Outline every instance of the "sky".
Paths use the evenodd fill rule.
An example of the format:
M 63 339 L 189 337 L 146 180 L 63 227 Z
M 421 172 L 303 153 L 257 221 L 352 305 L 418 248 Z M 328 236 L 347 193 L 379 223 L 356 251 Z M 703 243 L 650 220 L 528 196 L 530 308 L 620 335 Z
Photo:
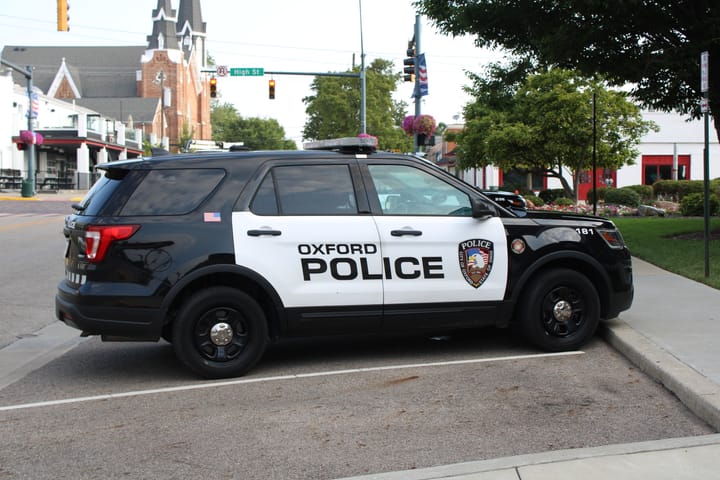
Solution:
M 416 15 L 410 0 L 234 0 L 202 0 L 202 16 L 207 25 L 208 51 L 218 65 L 245 68 L 262 68 L 267 71 L 306 72 L 344 72 L 361 61 L 361 44 L 364 48 L 366 65 L 379 58 L 393 61 L 399 73 L 402 69 L 408 42 L 413 37 Z M 0 4 L 0 45 L 51 46 L 124 46 L 147 45 L 146 37 L 152 32 L 152 12 L 158 0 L 125 0 L 118 2 L 91 0 L 69 0 L 70 32 L 56 32 L 56 0 L 3 0 Z M 441 35 L 425 17 L 420 17 L 420 51 L 427 56 L 429 94 L 422 99 L 421 112 L 447 124 L 461 122 L 463 106 L 470 100 L 462 87 L 471 84 L 465 72 L 479 72 L 489 63 L 502 59 L 502 53 L 477 48 L 470 37 L 452 37 Z M 285 130 L 287 137 L 301 144 L 303 127 L 306 121 L 304 97 L 312 94 L 310 87 L 313 77 L 301 75 L 276 75 L 276 100 L 268 100 L 268 75 L 261 77 L 225 77 L 218 80 L 220 102 L 233 104 L 242 117 L 275 118 Z M 407 102 L 409 114 L 415 111 L 411 82 L 402 82 L 394 98 Z M 172 0 L 173 8 L 178 8 L 178 0 Z

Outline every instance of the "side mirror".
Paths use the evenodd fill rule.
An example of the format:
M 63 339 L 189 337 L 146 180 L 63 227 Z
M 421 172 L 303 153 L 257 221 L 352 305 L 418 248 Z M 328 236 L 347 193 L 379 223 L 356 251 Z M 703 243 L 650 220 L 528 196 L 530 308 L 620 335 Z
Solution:
M 473 218 L 484 219 L 490 218 L 496 214 L 496 211 L 489 206 L 478 198 L 471 197 L 470 202 L 471 200 L 472 216 Z

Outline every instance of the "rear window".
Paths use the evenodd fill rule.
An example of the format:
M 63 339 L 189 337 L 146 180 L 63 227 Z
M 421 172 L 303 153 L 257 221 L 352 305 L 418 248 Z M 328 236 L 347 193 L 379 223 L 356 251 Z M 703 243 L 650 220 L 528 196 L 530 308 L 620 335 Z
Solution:
M 143 180 L 131 194 L 120 213 L 121 216 L 172 215 L 180 215 L 188 213 L 196 209 L 218 185 L 225 175 L 225 171 L 221 169 L 163 169 L 149 171 Z
M 95 182 L 82 201 L 79 205 L 77 212 L 80 215 L 97 216 L 101 214 L 101 210 L 105 207 L 115 191 L 120 185 L 124 176 L 110 175 L 110 172 L 107 172 Z M 127 171 L 122 171 L 122 173 L 127 173 Z

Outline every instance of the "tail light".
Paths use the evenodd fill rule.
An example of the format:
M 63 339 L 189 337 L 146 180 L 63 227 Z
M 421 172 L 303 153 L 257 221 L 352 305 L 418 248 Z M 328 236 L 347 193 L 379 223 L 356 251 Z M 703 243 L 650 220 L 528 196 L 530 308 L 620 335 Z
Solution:
M 87 228 L 85 235 L 85 254 L 87 259 L 92 263 L 97 263 L 102 261 L 105 256 L 110 245 L 115 241 L 128 239 L 139 229 L 140 225 L 128 225 L 102 226 L 92 225 Z

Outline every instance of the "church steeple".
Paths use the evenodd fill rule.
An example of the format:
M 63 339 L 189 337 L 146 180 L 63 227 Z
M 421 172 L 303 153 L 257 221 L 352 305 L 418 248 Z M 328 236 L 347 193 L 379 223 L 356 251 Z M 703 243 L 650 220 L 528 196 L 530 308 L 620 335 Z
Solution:
M 206 67 L 206 53 L 205 49 L 206 31 L 206 24 L 202 19 L 200 0 L 180 0 L 177 22 L 177 35 L 180 46 L 185 55 L 185 58 L 189 60 L 191 52 L 195 50 L 198 63 L 201 68 Z
M 153 12 L 153 33 L 147 37 L 148 45 L 148 49 L 179 49 L 176 30 L 177 12 L 171 8 L 171 0 L 158 0 L 158 6 Z

